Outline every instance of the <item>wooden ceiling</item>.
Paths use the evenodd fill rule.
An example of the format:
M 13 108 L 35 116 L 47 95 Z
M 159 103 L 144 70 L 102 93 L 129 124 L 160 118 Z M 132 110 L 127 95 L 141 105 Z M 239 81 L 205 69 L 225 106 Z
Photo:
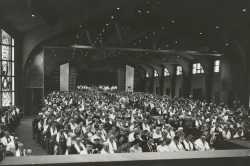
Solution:
M 250 1 L 246 0 L 229 1 L 227 0 L 191 0 L 187 1 L 179 0 L 135 0 L 131 1 L 125 0 L 0 0 L 0 21 L 5 23 L 23 36 L 41 27 L 53 27 L 59 24 L 66 32 L 42 44 L 46 46 L 61 46 L 68 47 L 75 44 L 91 46 L 95 48 L 106 48 L 145 49 L 143 54 L 149 54 L 148 49 L 158 51 L 173 51 L 177 55 L 191 60 L 198 56 L 212 54 L 223 54 L 225 49 L 231 44 L 229 43 L 237 38 L 245 38 L 247 41 L 250 27 Z M 127 51 L 119 51 L 124 55 Z M 116 54 L 118 51 L 111 53 Z

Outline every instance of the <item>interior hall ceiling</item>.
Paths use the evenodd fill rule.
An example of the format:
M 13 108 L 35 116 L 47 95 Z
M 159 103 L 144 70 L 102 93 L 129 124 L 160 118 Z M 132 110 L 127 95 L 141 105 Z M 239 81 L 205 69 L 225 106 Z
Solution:
M 191 60 L 202 54 L 223 54 L 224 50 L 230 47 L 231 42 L 237 38 L 248 38 L 249 34 L 250 6 L 250 0 L 244 0 L 231 1 L 225 0 L 189 0 L 187 1 L 179 0 L 85 0 L 0 0 L 0 19 L 14 29 L 19 33 L 24 35 L 41 27 L 46 26 L 52 27 L 58 25 L 65 29 L 65 33 L 49 41 L 44 45 L 65 46 L 70 46 L 75 44 L 84 45 L 101 48 L 111 47 L 148 49 L 153 50 L 179 50 L 180 56 Z M 110 54 L 118 54 L 122 51 L 118 51 L 114 52 L 110 51 Z M 143 55 L 148 53 L 138 53 Z

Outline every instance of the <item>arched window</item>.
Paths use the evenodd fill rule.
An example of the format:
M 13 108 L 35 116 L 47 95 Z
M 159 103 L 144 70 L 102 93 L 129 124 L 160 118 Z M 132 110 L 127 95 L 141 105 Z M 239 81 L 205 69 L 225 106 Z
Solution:
M 220 72 L 220 60 L 215 60 L 214 63 L 214 72 L 216 73 Z
M 169 76 L 170 76 L 170 74 L 167 68 L 164 68 L 164 77 Z
M 0 77 L 1 81 L 0 86 L 0 106 L 6 107 L 4 106 L 10 106 L 15 104 L 15 79 L 15 75 L 14 68 L 15 70 L 14 61 L 15 61 L 14 56 L 14 52 L 15 42 L 13 38 L 5 31 L 1 29 L 0 30 L 0 49 L 1 47 L 0 56 Z
M 182 66 L 177 66 L 176 71 L 176 75 L 178 76 L 183 74 Z
M 147 77 L 145 78 L 149 78 L 149 73 L 147 71 L 145 76 Z
M 158 70 L 154 70 L 154 77 L 158 77 L 159 75 L 157 71 Z
M 204 72 L 204 70 L 201 64 L 199 63 L 194 63 L 193 65 L 192 74 L 203 74 Z

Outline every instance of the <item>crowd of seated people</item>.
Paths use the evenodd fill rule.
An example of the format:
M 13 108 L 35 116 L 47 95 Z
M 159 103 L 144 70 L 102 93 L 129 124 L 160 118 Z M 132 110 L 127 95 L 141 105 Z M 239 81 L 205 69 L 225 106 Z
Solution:
M 46 148 L 49 154 L 70 154 L 121 153 L 130 152 L 134 153 L 141 152 L 165 152 L 188 151 L 205 151 L 220 148 L 225 140 L 236 139 L 245 139 L 247 132 L 246 122 L 248 117 L 248 111 L 239 105 L 231 109 L 224 104 L 217 105 L 213 103 L 209 103 L 190 99 L 178 98 L 171 99 L 167 96 L 158 96 L 142 93 L 131 93 L 105 92 L 89 88 L 84 90 L 75 92 L 54 92 L 49 94 L 44 101 L 44 107 L 33 121 L 34 135 L 38 142 Z
M 1 108 L 0 115 L 0 157 L 2 160 L 4 156 L 22 156 L 24 155 L 23 150 L 23 145 L 18 139 L 15 135 L 15 130 L 19 123 L 23 115 L 19 108 L 18 108 L 14 106 L 9 106 L 11 107 L 5 107 Z

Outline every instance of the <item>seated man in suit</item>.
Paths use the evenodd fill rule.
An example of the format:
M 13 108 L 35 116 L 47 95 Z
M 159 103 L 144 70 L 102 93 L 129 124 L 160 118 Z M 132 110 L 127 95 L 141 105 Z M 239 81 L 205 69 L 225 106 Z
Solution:
M 194 143 L 195 147 L 196 150 L 201 151 L 206 151 L 210 150 L 210 148 L 209 144 L 206 139 L 207 139 L 208 132 L 207 134 L 207 132 L 203 132 L 203 134 L 199 137 L 201 138 L 196 139 Z
M 193 151 L 194 150 L 193 137 L 190 133 L 189 135 L 188 135 L 183 139 L 182 143 L 184 147 L 185 150 L 188 151 Z

